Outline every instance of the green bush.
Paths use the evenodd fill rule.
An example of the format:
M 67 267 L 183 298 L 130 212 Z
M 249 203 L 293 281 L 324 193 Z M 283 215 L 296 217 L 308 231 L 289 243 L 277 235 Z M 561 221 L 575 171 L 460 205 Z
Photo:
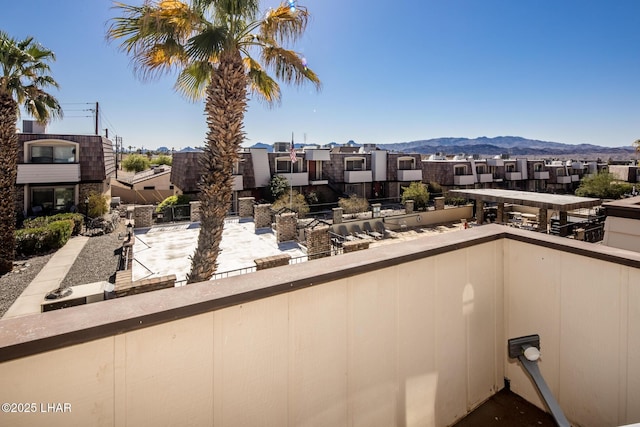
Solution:
M 39 217 L 25 220 L 23 224 L 23 228 L 34 228 L 45 227 L 46 225 L 56 221 L 67 220 L 71 220 L 73 223 L 72 235 L 77 235 L 81 232 L 84 219 L 82 214 L 76 213 L 62 213 L 51 216 Z
M 410 187 L 402 187 L 403 192 L 402 195 L 402 203 L 404 203 L 408 200 L 413 200 L 416 209 L 422 209 L 426 208 L 429 200 L 429 193 L 426 185 L 420 182 L 411 182 Z
M 154 158 L 151 160 L 151 164 L 156 165 L 166 165 L 171 166 L 172 164 L 172 157 L 167 155 L 158 155 L 160 156 Z
M 192 199 L 188 196 L 183 194 L 179 194 L 181 195 L 176 195 L 170 196 L 164 199 L 156 208 L 156 212 L 161 212 L 165 207 L 169 206 L 184 205 L 188 205 Z
M 274 175 L 271 179 L 269 183 L 269 190 L 273 199 L 276 200 L 282 196 L 286 193 L 288 194 L 290 186 L 288 181 L 285 176 L 279 175 Z
M 140 154 L 130 154 L 123 160 L 122 165 L 123 169 L 126 171 L 140 172 L 150 168 L 150 163 L 149 158 L 145 156 Z
M 71 236 L 74 225 L 74 220 L 68 219 L 48 223 L 44 226 L 20 229 L 16 231 L 16 253 L 24 255 L 33 255 L 46 253 L 50 251 L 64 246 Z
M 87 214 L 90 218 L 94 218 L 101 217 L 109 211 L 108 197 L 106 195 L 95 192 L 91 192 L 88 196 L 88 214 Z

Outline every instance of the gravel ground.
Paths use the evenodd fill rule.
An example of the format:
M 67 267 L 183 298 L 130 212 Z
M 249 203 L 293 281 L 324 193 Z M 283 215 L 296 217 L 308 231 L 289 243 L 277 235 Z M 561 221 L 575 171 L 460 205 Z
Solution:
M 124 225 L 121 223 L 115 232 L 106 235 L 90 237 L 86 244 L 63 281 L 61 285 L 71 286 L 102 281 L 109 281 L 113 282 L 119 259 L 121 246 L 123 241 L 119 239 L 119 234 L 125 232 Z M 37 275 L 54 254 L 50 253 L 45 255 L 33 257 L 24 260 L 16 261 L 13 271 L 4 275 L 0 276 L 0 318 L 4 314 L 18 297 Z

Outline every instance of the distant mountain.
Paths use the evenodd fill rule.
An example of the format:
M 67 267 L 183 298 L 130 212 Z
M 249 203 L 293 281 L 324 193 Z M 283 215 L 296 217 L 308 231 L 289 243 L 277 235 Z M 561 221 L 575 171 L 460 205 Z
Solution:
M 634 147 L 606 147 L 587 144 L 572 144 L 535 140 L 514 136 L 499 136 L 494 138 L 482 137 L 471 139 L 450 137 L 389 144 L 376 144 L 379 148 L 391 151 L 420 153 L 425 154 L 443 153 L 448 154 L 463 154 L 470 155 L 477 154 L 481 156 L 492 156 L 506 154 L 513 156 L 555 156 L 559 157 L 574 156 L 591 156 L 598 155 L 602 157 L 632 157 L 634 153 Z
M 250 148 L 260 148 L 267 149 L 267 152 L 272 152 L 273 148 L 273 146 L 271 145 L 259 142 L 249 147 Z

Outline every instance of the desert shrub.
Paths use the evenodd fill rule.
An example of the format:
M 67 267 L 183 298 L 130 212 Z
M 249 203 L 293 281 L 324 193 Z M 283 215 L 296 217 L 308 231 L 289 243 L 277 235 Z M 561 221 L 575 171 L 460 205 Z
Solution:
M 169 206 L 184 205 L 188 205 L 191 200 L 189 196 L 183 194 L 170 196 L 164 199 L 156 208 L 156 212 L 161 212 L 164 208 Z
M 38 217 L 30 219 L 25 220 L 23 224 L 23 228 L 33 228 L 44 227 L 48 224 L 57 221 L 66 220 L 70 220 L 73 222 L 72 235 L 77 235 L 81 232 L 84 219 L 83 218 L 82 214 L 76 213 L 62 213 L 54 215 L 43 217 Z
M 159 155 L 151 160 L 151 164 L 156 165 L 166 165 L 171 166 L 172 164 L 172 157 L 167 155 Z
M 107 196 L 103 194 L 95 192 L 91 192 L 88 196 L 88 212 L 87 216 L 91 218 L 96 218 L 101 216 L 105 214 L 109 211 L 109 201 Z
M 150 163 L 149 158 L 145 156 L 140 154 L 130 154 L 123 160 L 122 165 L 123 169 L 127 171 L 140 172 L 150 168 Z
M 272 204 L 272 209 L 276 211 L 280 211 L 281 209 L 288 208 L 297 213 L 299 218 L 304 218 L 309 211 L 309 207 L 306 201 L 305 196 L 295 191 L 291 194 L 283 194 Z
M 413 182 L 407 187 L 402 187 L 403 191 L 402 196 L 402 203 L 404 203 L 408 200 L 413 200 L 415 208 L 422 209 L 426 208 L 429 200 L 429 193 L 427 189 L 426 185 L 420 182 Z
M 577 196 L 586 197 L 592 197 L 604 199 L 619 199 L 626 193 L 630 193 L 632 190 L 632 184 L 617 181 L 613 174 L 606 172 L 602 172 L 597 174 L 583 178 L 578 189 L 574 192 Z
M 350 214 L 354 214 L 367 211 L 369 208 L 369 202 L 364 198 L 352 194 L 349 198 L 339 198 L 338 205 L 343 209 L 344 213 Z
M 25 228 L 16 230 L 16 253 L 24 255 L 33 255 L 46 253 L 52 250 L 64 246 L 71 236 L 74 225 L 74 221 L 70 219 L 52 222 L 40 227 Z
M 430 181 L 427 185 L 427 189 L 430 195 L 430 197 L 438 197 L 443 196 L 443 189 L 440 183 L 439 183 L 435 181 Z

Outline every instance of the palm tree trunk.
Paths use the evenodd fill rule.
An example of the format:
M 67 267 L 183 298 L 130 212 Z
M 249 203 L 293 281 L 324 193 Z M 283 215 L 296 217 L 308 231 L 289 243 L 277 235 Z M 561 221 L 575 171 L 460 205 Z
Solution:
M 0 275 L 12 270 L 15 257 L 15 236 L 16 218 L 15 195 L 15 187 L 17 172 L 17 165 L 18 145 L 16 130 L 16 125 L 18 108 L 14 99 L 8 94 L 0 92 L 0 211 Z
M 243 124 L 244 116 L 247 106 L 247 79 L 239 50 L 232 50 L 223 54 L 208 86 L 205 110 L 207 115 L 208 131 L 206 145 L 202 158 L 201 167 L 203 174 L 200 184 L 200 229 L 197 247 L 192 257 L 191 269 L 186 282 L 191 283 L 209 280 L 216 270 L 220 244 L 226 215 L 231 205 L 233 182 L 232 174 L 234 163 L 238 158 L 238 151 L 244 138 Z

